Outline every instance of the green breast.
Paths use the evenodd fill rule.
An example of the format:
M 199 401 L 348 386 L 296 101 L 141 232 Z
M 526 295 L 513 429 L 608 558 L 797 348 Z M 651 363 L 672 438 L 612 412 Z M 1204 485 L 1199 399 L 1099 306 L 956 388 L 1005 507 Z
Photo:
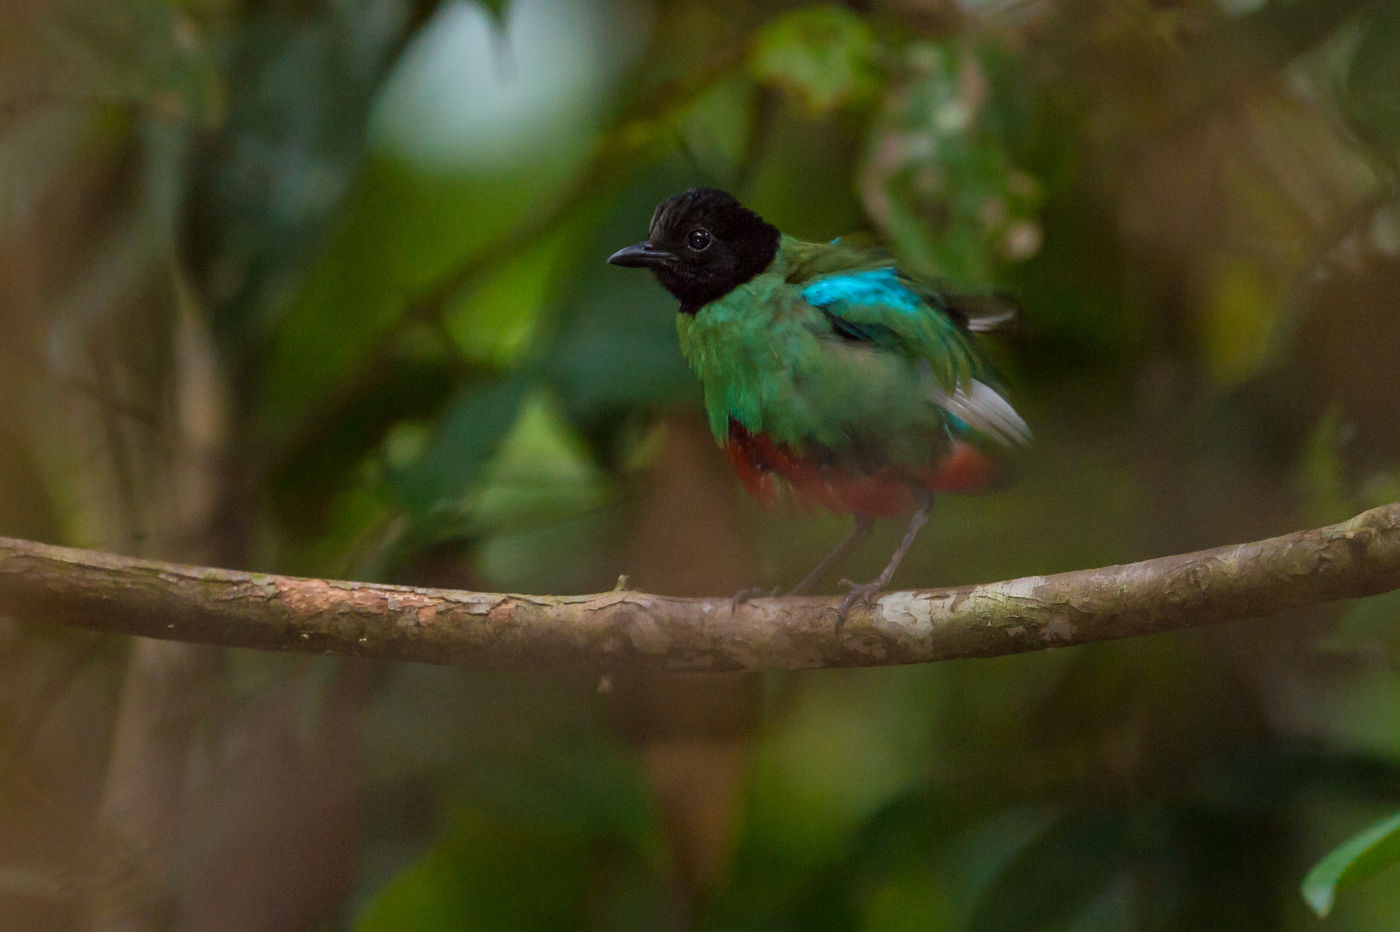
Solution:
M 694 314 L 677 316 L 681 351 L 702 382 L 709 425 L 719 443 L 727 441 L 731 418 L 753 433 L 762 433 L 801 452 L 814 446 L 865 462 L 928 463 L 945 442 L 943 415 L 931 400 L 935 388 L 927 369 L 908 356 L 835 336 L 823 314 L 800 299 L 798 286 L 787 283 L 782 251 L 770 269 Z

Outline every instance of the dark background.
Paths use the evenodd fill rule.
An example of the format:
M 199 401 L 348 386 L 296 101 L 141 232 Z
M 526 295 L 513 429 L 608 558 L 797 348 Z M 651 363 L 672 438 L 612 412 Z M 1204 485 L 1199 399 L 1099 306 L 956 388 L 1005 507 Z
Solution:
M 764 512 L 742 495 L 701 421 L 698 390 L 675 346 L 672 302 L 647 276 L 606 266 L 610 252 L 642 237 L 656 201 L 695 183 L 725 186 L 786 231 L 810 240 L 871 229 L 918 269 L 1020 295 L 1026 327 L 997 351 L 1037 440 L 1004 494 L 942 501 L 895 583 L 958 584 L 1119 562 L 1324 524 L 1399 495 L 1400 4 L 1354 0 L 903 0 L 808 7 L 780 3 L 529 0 L 483 5 L 376 0 L 0 0 L 0 533 L 158 558 L 288 573 L 552 594 L 610 590 L 621 572 L 642 590 L 713 595 L 795 581 L 846 529 L 840 516 Z M 1313 929 L 1297 889 L 1312 862 L 1400 802 L 1399 600 L 1386 597 L 1258 622 L 1021 657 L 902 669 L 679 679 L 352 663 L 126 640 L 0 618 L 0 911 L 6 929 Z M 1327 929 L 1400 926 L 1394 875 L 1345 890 Z M 900 533 L 890 524 L 846 568 L 873 577 Z

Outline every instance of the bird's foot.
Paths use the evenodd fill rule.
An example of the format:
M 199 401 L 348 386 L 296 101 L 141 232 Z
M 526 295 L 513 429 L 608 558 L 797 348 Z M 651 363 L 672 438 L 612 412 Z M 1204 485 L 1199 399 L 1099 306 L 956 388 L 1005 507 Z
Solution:
M 861 602 L 868 606 L 872 604 L 872 597 L 883 589 L 888 582 L 882 578 L 866 584 L 858 584 L 848 579 L 840 579 L 840 585 L 848 587 L 850 591 L 846 595 L 838 608 L 837 631 L 839 632 L 846 620 L 850 609 L 856 602 Z
M 776 597 L 780 591 L 780 587 L 767 588 L 760 586 L 753 586 L 741 590 L 734 595 L 731 600 L 731 615 L 741 605 L 756 597 Z

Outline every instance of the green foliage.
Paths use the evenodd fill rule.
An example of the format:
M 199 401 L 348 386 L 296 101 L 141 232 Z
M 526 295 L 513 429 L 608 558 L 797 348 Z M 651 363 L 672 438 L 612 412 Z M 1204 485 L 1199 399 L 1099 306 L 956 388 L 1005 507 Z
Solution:
M 408 509 L 420 515 L 450 504 L 474 478 L 513 424 L 524 397 L 525 383 L 508 379 L 479 388 L 468 386 L 449 402 L 420 451 L 403 467 L 393 470 L 391 481 Z
M 1035 213 L 1042 197 L 1035 177 L 1014 165 L 1010 146 L 1018 131 L 1015 93 L 996 95 L 992 87 L 1010 87 L 1022 79 L 1019 63 L 992 43 L 914 42 L 900 50 L 900 68 L 872 132 L 862 180 L 868 205 L 878 221 L 915 269 L 963 283 L 987 281 L 1000 263 L 1026 261 L 1038 252 L 1042 233 Z
M 1342 0 L 798 5 L 535 0 L 475 4 L 366 0 L 299 4 L 43 0 L 0 6 L 0 423 L 0 532 L 276 571 L 518 591 L 588 591 L 633 572 L 655 588 L 717 590 L 796 579 L 844 528 L 836 517 L 761 513 L 739 495 L 699 421 L 700 390 L 680 356 L 671 301 L 649 279 L 607 266 L 608 253 L 641 237 L 656 201 L 689 185 L 718 184 L 805 240 L 873 233 L 925 276 L 1014 294 L 1025 308 L 1023 335 L 993 348 L 1037 440 L 1005 493 L 942 501 L 896 583 L 953 584 L 1124 561 L 1323 523 L 1400 494 L 1395 398 L 1400 20 L 1394 3 Z M 713 687 L 742 710 L 720 713 L 671 681 L 646 694 L 607 670 L 520 674 L 398 666 L 368 674 L 347 718 L 360 757 L 322 797 L 351 806 L 318 862 L 360 861 L 329 886 L 289 869 L 269 901 L 332 888 L 310 919 L 363 929 L 467 927 L 772 929 L 1313 928 L 1296 888 L 1334 806 L 1395 807 L 1400 726 L 1395 597 L 1323 614 L 1071 652 L 916 669 L 797 675 Z M 5 628 L 0 660 L 0 795 L 0 850 L 88 850 L 88 812 L 113 747 L 125 651 Z M 190 766 L 250 824 L 268 804 L 205 759 L 221 749 L 272 749 L 280 787 L 301 785 L 267 697 L 311 748 L 333 714 L 306 715 L 275 658 L 245 656 L 189 705 L 208 728 Z M 1304 884 L 1314 908 L 1395 858 L 1394 818 L 1337 849 Z M 1329 922 L 1341 928 L 1389 928 L 1400 918 L 1384 884 L 1357 884 Z M 252 875 L 235 853 L 193 836 L 175 859 L 226 877 Z M 871 576 L 899 533 L 885 527 L 844 572 Z M 55 911 L 32 927 L 72 926 Z
M 819 114 L 841 107 L 855 106 L 873 99 L 880 86 L 877 65 L 878 47 L 871 28 L 859 15 L 842 7 L 820 6 L 796 11 L 776 18 L 757 32 L 750 58 L 752 73 L 759 82 L 773 85 L 795 95 L 813 112 Z
M 1128 864 L 1128 841 L 1133 830 L 1130 814 L 1120 811 L 1076 810 L 1058 819 L 1018 853 L 981 894 L 970 920 L 970 927 L 995 932 L 1006 930 L 1052 929 L 1069 925 L 1104 888 L 1112 887 Z
M 1379 156 L 1390 161 L 1393 167 L 1400 161 L 1400 89 L 1393 78 L 1400 66 L 1400 13 L 1393 4 L 1376 3 L 1359 28 L 1360 35 L 1346 74 L 1343 102 L 1348 115 L 1358 130 L 1376 142 Z
M 579 926 L 588 851 L 588 837 L 545 829 L 537 829 L 512 821 L 465 817 L 438 846 L 384 889 L 354 926 L 360 932 L 390 932 L 394 930 L 432 930 L 454 925 L 486 929 L 553 929 Z
M 1304 878 L 1301 889 L 1304 897 L 1320 918 L 1326 918 L 1332 910 L 1336 895 L 1341 889 L 1377 873 L 1400 862 L 1400 813 L 1396 813 L 1371 826 L 1340 845 L 1319 862 Z

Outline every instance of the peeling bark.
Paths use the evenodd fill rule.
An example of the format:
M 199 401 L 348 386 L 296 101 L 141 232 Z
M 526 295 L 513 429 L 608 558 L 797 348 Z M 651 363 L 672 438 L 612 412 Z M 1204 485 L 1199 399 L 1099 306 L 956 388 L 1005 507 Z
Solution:
M 494 594 L 300 578 L 195 567 L 0 538 L 0 612 L 18 618 L 177 641 L 444 664 L 637 668 L 677 671 L 731 671 L 884 665 L 1003 655 L 1173 630 L 1400 589 L 1400 503 L 1393 502 L 1334 525 L 1263 540 L 1114 566 L 955 588 L 885 593 L 868 608 L 857 606 L 839 634 L 835 627 L 837 597 L 755 599 L 731 612 L 728 598 L 682 598 L 625 591 L 573 596 Z

